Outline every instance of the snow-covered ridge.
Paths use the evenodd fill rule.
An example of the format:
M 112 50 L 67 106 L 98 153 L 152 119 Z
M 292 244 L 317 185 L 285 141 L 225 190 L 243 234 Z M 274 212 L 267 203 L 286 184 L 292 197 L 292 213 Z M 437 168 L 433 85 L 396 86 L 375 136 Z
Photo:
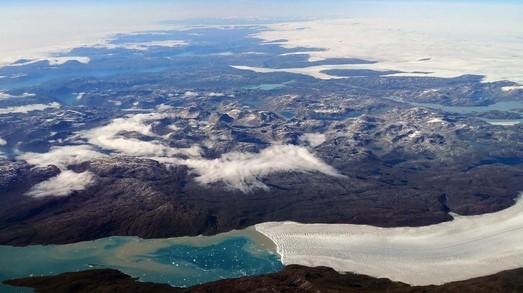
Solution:
M 421 227 L 382 228 L 364 225 L 340 224 L 301 224 L 293 222 L 273 222 L 258 224 L 254 228 L 275 242 L 284 264 L 299 264 L 309 266 L 328 266 L 340 271 L 349 271 L 379 277 L 385 277 L 415 285 L 439 284 L 491 274 L 504 270 L 523 267 L 523 193 L 513 206 L 499 212 L 473 216 L 464 216 L 454 215 L 454 221 Z

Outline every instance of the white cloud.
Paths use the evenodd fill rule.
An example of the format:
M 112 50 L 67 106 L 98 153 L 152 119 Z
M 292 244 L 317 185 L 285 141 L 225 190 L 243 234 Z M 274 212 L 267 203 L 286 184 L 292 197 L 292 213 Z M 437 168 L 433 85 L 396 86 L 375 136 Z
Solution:
M 7 143 L 8 142 L 4 139 L 0 137 L 0 146 L 5 146 Z
M 335 169 L 317 158 L 304 147 L 289 145 L 274 145 L 267 148 L 258 153 L 246 153 L 234 152 L 223 154 L 219 159 L 205 159 L 201 157 L 201 150 L 199 146 L 195 145 L 189 148 L 179 148 L 171 147 L 162 141 L 166 136 L 159 136 L 152 131 L 152 123 L 161 119 L 171 117 L 172 113 L 166 112 L 160 113 L 137 114 L 115 119 L 106 125 L 79 133 L 78 136 L 87 140 L 90 145 L 83 145 L 54 147 L 47 153 L 25 153 L 16 158 L 26 160 L 29 164 L 42 167 L 50 165 L 57 165 L 64 173 L 68 166 L 108 156 L 95 150 L 92 145 L 111 151 L 125 155 L 155 160 L 162 163 L 188 166 L 197 175 L 196 180 L 201 184 L 209 184 L 217 182 L 223 182 L 230 187 L 241 190 L 246 193 L 256 188 L 269 188 L 260 181 L 260 177 L 279 172 L 317 172 L 332 176 L 341 176 Z M 146 137 L 148 141 L 122 135 L 125 132 L 134 132 Z M 309 135 L 315 143 L 324 138 L 320 135 Z M 189 158 L 179 158 L 180 153 Z
M 74 146 L 60 146 L 52 147 L 48 153 L 34 153 L 30 152 L 17 156 L 17 159 L 23 160 L 32 165 L 39 167 L 45 167 L 50 165 L 54 165 L 64 171 L 68 166 L 83 163 L 94 159 L 106 157 L 107 156 L 94 150 L 91 146 L 85 145 L 76 145 Z
M 255 228 L 275 242 L 284 264 L 300 264 L 308 266 L 327 266 L 343 272 L 347 271 L 379 277 L 384 277 L 414 285 L 438 284 L 477 277 L 523 266 L 523 200 L 521 196 L 515 205 L 499 212 L 474 216 L 455 216 L 453 221 L 421 227 L 382 228 L 364 225 L 342 224 L 302 224 L 291 222 L 278 222 L 258 224 Z
M 151 131 L 153 130 L 150 122 L 168 117 L 171 114 L 165 113 L 149 113 L 147 114 L 137 114 L 128 116 L 124 118 L 117 118 L 107 125 L 89 130 L 81 134 L 90 144 L 98 146 L 105 149 L 110 150 L 131 156 L 148 157 L 172 157 L 176 155 L 183 154 L 193 156 L 199 156 L 200 152 L 199 148 L 195 146 L 188 148 L 173 148 L 157 140 L 146 141 L 135 138 L 126 137 L 121 134 L 124 132 L 134 132 L 156 139 L 162 138 Z
M 169 135 L 159 136 L 154 133 L 151 126 L 154 121 L 174 115 L 164 111 L 161 113 L 137 114 L 115 119 L 107 125 L 89 130 L 80 134 L 80 136 L 87 139 L 88 143 L 109 150 L 126 155 L 151 159 L 167 164 L 186 165 L 197 174 L 196 180 L 203 185 L 218 182 L 223 182 L 230 187 L 238 189 L 246 193 L 256 188 L 268 188 L 258 179 L 274 172 L 318 172 L 332 176 L 340 176 L 336 170 L 311 154 L 306 148 L 290 145 L 274 145 L 263 150 L 259 153 L 245 153 L 235 152 L 224 154 L 218 159 L 211 160 L 202 158 L 200 147 L 195 145 L 190 148 L 173 148 L 160 141 Z M 134 132 L 147 137 L 147 141 L 136 138 L 123 136 L 122 132 Z M 309 135 L 316 143 L 325 138 L 320 135 Z M 183 159 L 176 156 L 181 154 L 186 155 L 189 159 Z
M 85 95 L 87 93 L 83 92 L 78 93 L 76 95 L 76 99 L 77 101 L 81 101 Z
M 56 109 L 60 108 L 60 104 L 55 102 L 51 102 L 53 103 L 45 104 L 32 104 L 20 106 L 14 106 L 10 107 L 0 108 L 0 114 L 19 113 L 26 113 L 34 111 L 41 111 L 43 110 L 53 108 L 51 109 Z
M 259 153 L 242 153 L 236 152 L 224 154 L 220 158 L 212 160 L 198 159 L 190 159 L 179 161 L 180 164 L 184 164 L 193 170 L 198 174 L 197 181 L 202 184 L 208 184 L 218 182 L 223 182 L 232 188 L 238 189 L 244 192 L 248 192 L 256 188 L 261 188 L 265 189 L 269 188 L 258 179 L 271 173 L 284 172 L 317 172 L 336 177 L 342 176 L 335 169 L 314 156 L 305 148 L 292 145 L 273 145 L 263 150 Z
M 58 196 L 56 197 L 70 195 L 72 192 L 84 190 L 87 186 L 91 184 L 95 181 L 94 176 L 91 172 L 85 171 L 87 172 L 78 173 L 68 170 L 60 172 L 62 173 L 45 181 L 39 183 L 33 186 L 27 194 L 28 195 L 33 197 Z
M 56 176 L 33 186 L 27 195 L 35 197 L 52 196 L 66 196 L 70 194 L 74 191 L 79 191 L 84 189 L 90 184 L 94 182 L 94 175 L 90 172 L 77 173 L 67 169 L 68 166 L 78 164 L 107 156 L 94 150 L 91 146 L 85 145 L 78 145 L 74 146 L 62 146 L 52 147 L 48 153 L 32 153 L 30 152 L 17 156 L 17 159 L 23 160 L 32 165 L 39 167 L 46 167 L 50 165 L 55 165 L 60 169 L 60 173 Z

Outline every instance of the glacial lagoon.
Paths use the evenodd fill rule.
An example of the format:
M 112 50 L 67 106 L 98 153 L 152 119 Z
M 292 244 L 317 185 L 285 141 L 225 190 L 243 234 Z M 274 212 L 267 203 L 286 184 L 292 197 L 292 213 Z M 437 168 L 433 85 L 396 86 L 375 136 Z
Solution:
M 99 268 L 109 268 L 116 269 L 144 281 L 164 283 L 179 287 L 186 287 L 221 279 L 263 274 L 279 271 L 283 268 L 272 242 L 252 229 L 247 229 L 207 237 L 203 236 L 160 239 L 143 239 L 136 237 L 110 237 L 96 240 L 63 245 L 35 245 L 24 247 L 0 246 L 0 280 L 33 276 L 50 275 Z M 0 292 L 32 292 L 8 286 L 0 285 Z

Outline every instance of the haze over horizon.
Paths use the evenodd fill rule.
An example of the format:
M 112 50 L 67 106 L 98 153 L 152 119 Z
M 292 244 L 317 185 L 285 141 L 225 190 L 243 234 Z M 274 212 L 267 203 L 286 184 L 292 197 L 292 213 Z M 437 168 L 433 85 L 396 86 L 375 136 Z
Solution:
M 459 33 L 464 35 L 483 34 L 489 37 L 497 34 L 501 29 L 506 34 L 511 33 L 521 35 L 523 31 L 523 5 L 518 1 L 496 1 L 496 6 L 487 1 L 323 1 L 319 4 L 313 1 L 266 1 L 262 3 L 244 0 L 214 1 L 93 1 L 70 1 L 56 0 L 47 2 L 27 0 L 29 1 L 0 1 L 0 40 L 0 64 L 12 62 L 19 58 L 39 57 L 50 52 L 98 42 L 116 33 L 126 33 L 145 30 L 168 29 L 178 26 L 183 22 L 167 24 L 168 21 L 208 18 L 233 18 L 238 19 L 267 18 L 284 21 L 292 19 L 371 18 L 402 20 L 423 20 L 424 26 L 430 30 L 448 32 L 450 28 L 453 34 Z

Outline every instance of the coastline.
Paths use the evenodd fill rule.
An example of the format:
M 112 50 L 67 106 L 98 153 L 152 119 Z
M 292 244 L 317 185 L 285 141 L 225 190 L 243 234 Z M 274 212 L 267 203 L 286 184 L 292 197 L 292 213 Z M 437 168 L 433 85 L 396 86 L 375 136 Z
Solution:
M 275 246 L 270 240 L 252 228 L 242 229 L 210 236 L 203 236 L 150 239 L 115 236 L 93 240 L 61 245 L 32 245 L 24 247 L 0 246 L 0 256 L 2 263 L 0 270 L 0 282 L 7 279 L 30 277 L 43 277 L 62 273 L 98 269 L 109 269 L 118 270 L 142 281 L 181 287 L 193 286 L 219 280 L 278 272 L 282 269 L 283 265 L 274 250 Z M 9 289 L 0 284 L 0 291 Z

